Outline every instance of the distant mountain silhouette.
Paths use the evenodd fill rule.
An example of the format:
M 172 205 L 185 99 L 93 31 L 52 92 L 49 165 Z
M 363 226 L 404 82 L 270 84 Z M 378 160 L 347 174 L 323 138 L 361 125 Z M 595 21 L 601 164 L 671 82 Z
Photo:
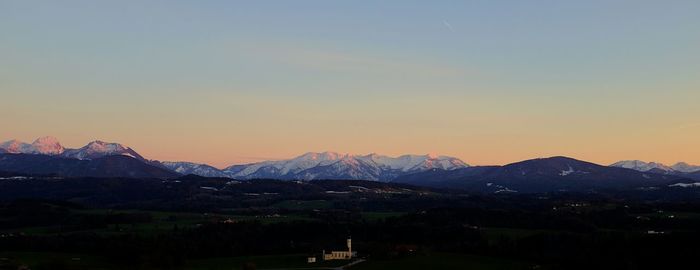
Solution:
M 245 179 L 314 180 L 318 179 L 339 180 L 366 180 L 401 183 L 431 187 L 452 188 L 482 192 L 541 192 L 565 190 L 577 191 L 607 189 L 619 189 L 644 187 L 700 180 L 700 167 L 682 162 L 669 166 L 659 163 L 635 160 L 621 161 L 609 166 L 603 166 L 566 157 L 557 157 L 527 160 L 502 166 L 484 166 L 472 167 L 455 157 L 428 155 L 406 155 L 391 157 L 377 154 L 355 155 L 327 152 L 318 153 L 310 152 L 291 159 L 258 162 L 250 164 L 234 165 L 224 169 L 219 169 L 208 165 L 188 162 L 162 162 L 145 158 L 128 146 L 96 140 L 78 149 L 64 148 L 55 137 L 46 136 L 36 139 L 32 144 L 14 140 L 0 143 L 0 171 L 10 174 L 31 175 L 54 175 L 64 177 L 103 177 L 156 178 L 166 179 L 189 174 L 210 177 Z
M 566 157 L 554 157 L 550 158 L 533 159 L 501 166 L 473 167 L 449 171 L 439 170 L 434 170 L 402 176 L 393 181 L 415 185 L 446 188 L 455 188 L 472 191 L 487 192 L 521 192 L 525 193 L 557 191 L 583 191 L 601 189 L 620 189 L 666 185 L 672 183 L 692 181 L 687 178 L 671 175 L 666 175 L 636 171 L 631 169 L 603 166 Z
M 54 175 L 64 177 L 118 177 L 141 178 L 168 178 L 179 177 L 178 173 L 162 168 L 145 163 L 132 157 L 120 155 L 106 156 L 90 160 L 83 160 L 46 155 L 24 154 L 0 154 L 0 170 L 8 172 L 23 173 L 35 175 Z
M 668 166 L 661 163 L 655 162 L 647 162 L 636 160 L 628 160 L 626 161 L 620 161 L 610 165 L 610 166 L 614 167 L 618 167 L 632 169 L 643 172 L 656 173 L 656 174 L 673 175 L 683 177 L 691 178 L 696 180 L 700 180 L 700 166 L 695 165 L 691 165 L 687 163 L 683 162 L 679 162 L 671 166 Z

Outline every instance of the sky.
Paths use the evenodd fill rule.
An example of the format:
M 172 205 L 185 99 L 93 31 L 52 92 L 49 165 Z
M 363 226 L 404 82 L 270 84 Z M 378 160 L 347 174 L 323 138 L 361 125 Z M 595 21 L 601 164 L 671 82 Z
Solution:
M 30 142 L 44 135 L 56 136 L 66 147 L 79 147 L 94 139 L 119 142 L 152 159 L 204 162 L 217 166 L 293 157 L 309 151 L 333 151 L 356 154 L 436 154 L 454 156 L 474 165 L 493 165 L 540 157 L 563 155 L 604 164 L 624 159 L 700 163 L 700 1 L 616 1 L 501 0 L 467 1 L 303 1 L 160 1 L 156 0 L 72 1 L 1 0 L 0 13 L 0 141 L 17 139 Z

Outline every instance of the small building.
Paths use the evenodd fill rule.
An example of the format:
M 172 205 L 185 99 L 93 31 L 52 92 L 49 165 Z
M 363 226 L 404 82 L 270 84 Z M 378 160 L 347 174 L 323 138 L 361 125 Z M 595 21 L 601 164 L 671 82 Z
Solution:
M 316 258 L 315 256 L 311 256 L 307 258 L 307 263 L 316 263 Z
M 347 250 L 345 251 L 332 251 L 328 253 L 324 250 L 322 256 L 323 254 L 323 260 L 349 260 L 357 256 L 357 252 L 352 250 L 352 242 L 351 238 L 347 238 Z
M 238 222 L 237 220 L 229 218 L 226 219 L 222 221 L 220 221 L 220 223 L 227 224 L 234 224 Z

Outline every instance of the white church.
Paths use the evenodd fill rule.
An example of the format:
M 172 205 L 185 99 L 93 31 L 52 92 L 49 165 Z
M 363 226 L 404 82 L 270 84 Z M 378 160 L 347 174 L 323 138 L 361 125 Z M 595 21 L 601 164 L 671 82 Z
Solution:
M 349 260 L 357 256 L 357 252 L 352 250 L 352 239 L 348 237 L 347 242 L 347 251 L 332 251 L 328 254 L 324 249 L 322 254 L 323 260 Z

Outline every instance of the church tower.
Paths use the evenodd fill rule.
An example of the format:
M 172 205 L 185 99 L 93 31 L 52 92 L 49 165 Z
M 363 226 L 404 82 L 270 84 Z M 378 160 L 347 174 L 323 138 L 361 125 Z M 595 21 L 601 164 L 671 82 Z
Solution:
M 350 255 L 351 258 L 352 256 L 352 240 L 353 239 L 349 238 L 347 240 L 347 245 L 348 251 Z

